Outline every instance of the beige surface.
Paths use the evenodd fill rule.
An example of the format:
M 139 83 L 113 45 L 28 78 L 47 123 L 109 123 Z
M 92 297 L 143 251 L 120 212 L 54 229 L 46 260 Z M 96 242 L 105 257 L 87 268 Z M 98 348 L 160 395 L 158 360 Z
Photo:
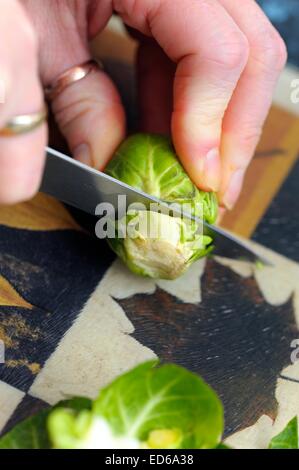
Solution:
M 24 396 L 24 393 L 17 389 L 1 381 L 0 382 L 0 433 L 7 421 L 7 420 L 16 408 L 21 401 Z

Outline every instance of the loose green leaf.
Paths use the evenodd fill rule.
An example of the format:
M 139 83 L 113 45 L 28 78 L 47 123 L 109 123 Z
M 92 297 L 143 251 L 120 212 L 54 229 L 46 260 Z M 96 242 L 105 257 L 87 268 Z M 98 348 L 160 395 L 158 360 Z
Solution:
M 272 439 L 269 445 L 269 449 L 299 449 L 299 445 L 298 424 L 298 418 L 294 417 L 288 424 L 284 430 L 279 434 Z
M 0 449 L 46 449 L 50 447 L 50 444 L 46 428 L 46 421 L 50 410 L 45 410 L 23 421 L 17 425 L 0 439 Z
M 224 450 L 233 449 L 227 445 L 223 443 L 218 444 L 215 448 L 216 449 L 226 449 Z
M 47 429 L 47 421 L 50 414 L 56 410 L 61 409 L 59 408 L 77 411 L 91 409 L 92 401 L 86 398 L 76 397 L 75 398 L 58 403 L 54 408 L 44 410 L 31 417 L 26 419 L 18 424 L 10 431 L 0 438 L 0 449 L 46 449 L 51 447 Z
M 62 401 L 58 403 L 55 407 L 56 408 L 67 408 L 75 411 L 90 410 L 92 409 L 92 403 L 93 403 L 91 399 L 84 397 L 74 397 L 74 398 L 67 400 Z
M 51 442 L 55 448 L 68 449 L 84 448 L 84 441 L 92 424 L 92 415 L 90 411 L 86 410 L 81 411 L 61 408 L 57 408 L 48 416 L 48 427 L 49 437 Z
M 105 418 L 109 423 L 115 434 L 137 439 L 142 442 L 146 442 L 151 432 L 157 430 L 178 430 L 183 434 L 179 446 L 181 448 L 214 448 L 220 441 L 223 429 L 223 413 L 222 406 L 215 392 L 198 376 L 178 366 L 170 365 L 156 366 L 156 361 L 150 361 L 139 366 L 118 378 L 111 384 L 100 392 L 99 398 L 94 402 L 94 413 Z

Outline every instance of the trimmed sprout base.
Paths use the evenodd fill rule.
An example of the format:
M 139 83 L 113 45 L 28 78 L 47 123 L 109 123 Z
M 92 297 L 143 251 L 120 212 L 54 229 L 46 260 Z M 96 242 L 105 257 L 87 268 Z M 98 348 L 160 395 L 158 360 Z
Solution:
M 181 218 L 168 216 L 160 213 L 148 211 L 136 211 L 129 222 L 122 220 L 122 224 L 126 223 L 130 229 L 130 235 L 124 239 L 108 240 L 114 250 L 125 262 L 130 269 L 137 274 L 153 278 L 174 279 L 183 274 L 189 266 L 193 262 L 206 254 L 207 250 L 207 246 L 211 244 L 212 238 L 196 234 L 197 225 L 184 222 Z M 148 226 L 155 233 L 160 235 L 156 237 L 148 236 Z

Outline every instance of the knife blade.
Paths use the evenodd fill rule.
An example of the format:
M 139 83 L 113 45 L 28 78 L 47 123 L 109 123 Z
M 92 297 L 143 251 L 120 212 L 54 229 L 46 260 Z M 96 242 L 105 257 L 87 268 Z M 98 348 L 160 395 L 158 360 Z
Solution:
M 50 147 L 46 147 L 46 162 L 40 190 L 60 200 L 65 203 L 82 210 L 90 214 L 95 215 L 95 209 L 99 203 L 109 203 L 116 209 L 119 205 L 119 196 L 125 196 L 126 206 L 123 210 L 127 207 L 132 204 L 140 203 L 148 207 L 151 203 L 156 205 L 158 204 L 161 211 L 170 212 L 167 203 L 132 187 L 102 172 L 92 168 Z M 211 234 L 215 241 L 215 248 L 213 253 L 223 257 L 235 259 L 241 259 L 252 262 L 261 262 L 267 265 L 272 265 L 269 261 L 257 253 L 243 241 L 238 239 L 228 232 L 221 228 L 209 224 L 189 214 L 182 215 L 203 224 L 204 228 L 204 233 Z

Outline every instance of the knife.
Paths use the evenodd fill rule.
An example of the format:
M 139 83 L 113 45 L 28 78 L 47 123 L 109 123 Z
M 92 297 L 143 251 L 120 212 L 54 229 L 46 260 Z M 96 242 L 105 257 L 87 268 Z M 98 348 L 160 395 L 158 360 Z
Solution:
M 46 147 L 46 163 L 40 190 L 72 206 L 82 210 L 90 214 L 95 215 L 95 209 L 99 203 L 110 203 L 115 209 L 119 204 L 119 196 L 124 195 L 126 198 L 126 207 L 132 204 L 141 203 L 147 206 L 151 204 L 159 205 L 159 209 L 170 212 L 167 203 L 134 188 L 104 173 L 94 169 L 60 152 L 49 147 Z M 213 254 L 233 259 L 238 259 L 253 262 L 261 262 L 267 265 L 272 265 L 269 261 L 257 253 L 242 241 L 238 239 L 228 232 L 218 227 L 209 224 L 189 214 L 182 215 L 203 224 L 204 228 L 204 233 L 211 235 L 215 241 L 215 247 Z

